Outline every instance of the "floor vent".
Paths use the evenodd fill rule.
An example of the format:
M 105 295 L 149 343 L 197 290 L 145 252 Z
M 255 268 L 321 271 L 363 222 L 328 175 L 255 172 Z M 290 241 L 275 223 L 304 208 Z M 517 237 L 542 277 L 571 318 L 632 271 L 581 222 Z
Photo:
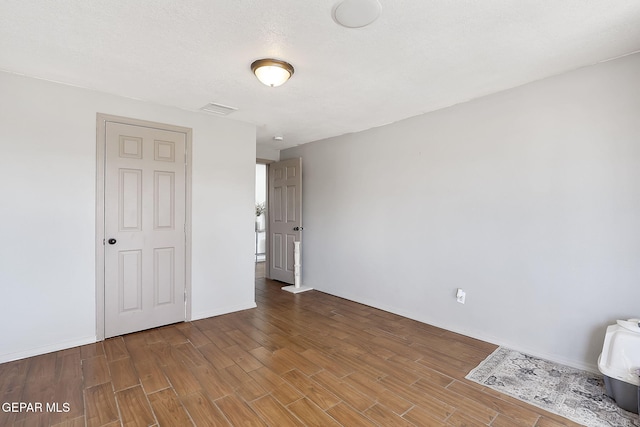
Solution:
M 237 108 L 220 104 L 214 103 L 210 103 L 201 108 L 201 110 L 218 115 L 225 116 L 237 110 Z

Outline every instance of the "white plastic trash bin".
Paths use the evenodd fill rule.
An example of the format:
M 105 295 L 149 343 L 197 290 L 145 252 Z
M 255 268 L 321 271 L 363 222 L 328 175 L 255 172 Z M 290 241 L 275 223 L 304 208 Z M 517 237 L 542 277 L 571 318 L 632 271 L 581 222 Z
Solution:
M 631 412 L 638 413 L 638 388 L 640 384 L 639 374 L 640 366 L 640 329 L 637 318 L 628 321 L 618 320 L 617 324 L 608 326 L 606 333 L 602 352 L 598 359 L 598 367 L 604 377 L 607 395 L 614 399 L 619 407 Z

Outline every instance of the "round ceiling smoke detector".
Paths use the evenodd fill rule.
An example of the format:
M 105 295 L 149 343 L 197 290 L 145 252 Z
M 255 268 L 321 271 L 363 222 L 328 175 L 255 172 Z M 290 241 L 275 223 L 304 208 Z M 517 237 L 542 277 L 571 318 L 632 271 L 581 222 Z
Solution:
M 343 0 L 334 7 L 332 13 L 333 18 L 336 23 L 347 28 L 360 28 L 371 24 L 379 17 L 381 10 L 381 5 L 378 0 Z

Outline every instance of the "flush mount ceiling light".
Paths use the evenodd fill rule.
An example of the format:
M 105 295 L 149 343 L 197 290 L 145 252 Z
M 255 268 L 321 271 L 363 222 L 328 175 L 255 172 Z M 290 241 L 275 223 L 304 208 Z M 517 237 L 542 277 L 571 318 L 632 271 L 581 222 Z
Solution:
M 276 87 L 281 85 L 287 81 L 294 73 L 294 69 L 292 65 L 284 61 L 266 58 L 268 59 L 261 59 L 254 61 L 251 65 L 251 69 L 258 79 L 264 84 L 271 87 Z
M 332 11 L 332 16 L 335 22 L 343 27 L 352 28 L 361 28 L 371 24 L 379 17 L 381 10 L 381 3 L 377 0 L 344 0 L 335 5 Z

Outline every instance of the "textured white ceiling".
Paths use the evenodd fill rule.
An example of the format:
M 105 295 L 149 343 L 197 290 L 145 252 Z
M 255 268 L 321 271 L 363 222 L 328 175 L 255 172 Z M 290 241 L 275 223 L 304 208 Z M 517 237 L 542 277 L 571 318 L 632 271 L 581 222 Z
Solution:
M 640 0 L 383 0 L 380 18 L 368 27 L 356 29 L 340 28 L 330 16 L 337 0 L 113 0 L 1 0 L 0 5 L 0 69 L 195 111 L 211 101 L 239 108 L 227 117 L 257 124 L 259 144 L 280 148 L 374 127 L 444 107 L 538 79 L 640 50 Z M 249 70 L 250 63 L 261 57 L 275 57 L 292 63 L 297 71 L 290 81 L 277 89 L 261 85 Z M 284 143 L 271 140 L 275 134 L 284 135 Z

